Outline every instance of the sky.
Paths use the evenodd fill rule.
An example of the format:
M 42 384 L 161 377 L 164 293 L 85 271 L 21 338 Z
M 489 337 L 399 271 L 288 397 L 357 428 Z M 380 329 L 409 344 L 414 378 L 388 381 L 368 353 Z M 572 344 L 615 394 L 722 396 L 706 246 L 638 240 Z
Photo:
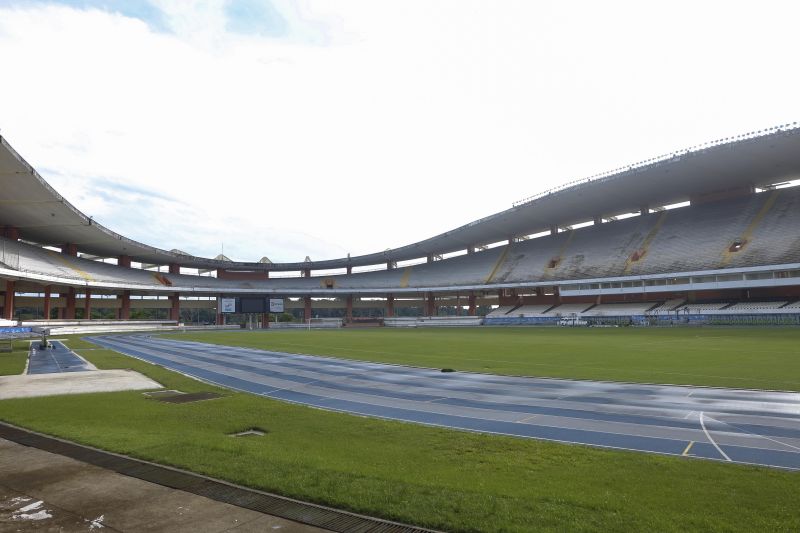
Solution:
M 89 0 L 41 1 L 0 0 L 0 134 L 72 204 L 111 230 L 151 245 L 212 257 L 221 252 L 235 260 L 256 261 L 265 255 L 275 262 L 317 260 L 382 251 L 424 239 L 510 207 L 516 201 L 564 183 L 703 142 L 800 120 L 800 72 L 796 67 L 798 3 L 786 1 L 559 2 L 440 0 L 167 1 Z

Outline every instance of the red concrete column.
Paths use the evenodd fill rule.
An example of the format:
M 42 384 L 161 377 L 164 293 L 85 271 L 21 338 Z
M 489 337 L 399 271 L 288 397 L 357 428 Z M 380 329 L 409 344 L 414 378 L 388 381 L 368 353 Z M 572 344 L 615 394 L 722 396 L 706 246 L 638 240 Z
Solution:
M 119 319 L 124 320 L 130 319 L 130 298 L 131 294 L 130 290 L 125 290 L 122 294 L 117 297 L 121 299 L 120 309 L 118 313 Z
M 119 256 L 118 257 L 118 266 L 130 268 L 131 266 L 131 257 L 127 255 L 121 255 Z
M 305 269 L 301 272 L 303 273 L 303 277 L 308 278 L 311 276 L 311 270 L 309 269 Z
M 312 312 L 311 297 L 307 295 L 304 299 L 304 316 L 305 320 L 310 320 L 312 317 Z
M 19 235 L 19 229 L 15 227 L 11 226 L 4 226 L 3 237 L 13 240 L 19 240 L 20 236 Z
M 266 329 L 267 328 L 269 328 L 269 313 L 264 313 L 262 316 L 262 327 Z
M 44 287 L 44 293 L 43 318 L 49 321 L 51 314 L 51 287 L 52 286 L 48 285 Z
M 68 320 L 75 320 L 75 310 L 76 300 L 75 289 L 72 287 L 70 287 L 65 297 L 66 299 L 66 306 L 64 314 L 65 314 L 64 318 Z
M 170 263 L 168 267 L 168 272 L 171 274 L 180 274 L 180 265 L 175 263 Z
M 390 295 L 387 295 L 386 304 L 386 316 L 390 318 L 394 316 L 394 297 L 392 294 L 388 294 Z
M 84 309 L 84 319 L 91 319 L 91 290 L 87 288 L 85 292 Z
M 78 251 L 77 249 L 77 245 L 72 243 L 66 243 L 68 244 L 64 244 L 61 248 L 61 252 L 65 254 L 73 256 L 77 256 Z
M 347 322 L 352 322 L 353 314 L 353 297 L 352 295 L 348 295 L 346 301 L 346 318 Z
M 221 312 L 221 296 L 220 294 L 217 298 L 216 317 L 216 325 L 222 325 L 223 323 L 223 315 Z
M 170 316 L 170 320 L 180 321 L 180 302 L 179 293 L 177 292 L 169 296 L 171 303 Z
M 435 298 L 433 293 L 431 292 L 426 294 L 425 312 L 426 316 L 434 316 L 436 312 L 435 307 Z
M 8 280 L 6 281 L 5 294 L 5 299 L 3 309 L 3 318 L 7 320 L 12 320 L 14 315 L 15 281 Z
M 468 298 L 468 315 L 471 316 L 475 316 L 476 314 L 476 297 L 474 294 L 470 294 Z

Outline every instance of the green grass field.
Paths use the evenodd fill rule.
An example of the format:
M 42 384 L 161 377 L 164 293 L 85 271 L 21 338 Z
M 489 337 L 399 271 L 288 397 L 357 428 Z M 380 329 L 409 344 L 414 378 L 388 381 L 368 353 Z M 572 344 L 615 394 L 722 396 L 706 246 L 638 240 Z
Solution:
M 169 387 L 186 391 L 215 390 L 225 395 L 220 399 L 176 406 L 145 399 L 139 391 L 0 401 L 0 420 L 132 456 L 187 469 L 245 485 L 376 516 L 452 531 L 800 531 L 800 473 L 737 465 L 460 432 L 318 410 L 209 386 L 168 370 L 106 350 L 98 349 L 84 341 L 74 340 L 67 343 L 99 368 L 132 368 Z M 273 337 L 288 344 L 328 341 L 346 351 L 348 340 L 361 350 L 384 334 L 390 355 L 399 352 L 398 337 L 424 355 L 430 342 L 446 345 L 463 336 L 462 346 L 476 343 L 473 331 L 380 331 L 302 332 L 232 335 L 238 341 L 262 342 Z M 507 332 L 510 346 L 519 343 L 515 364 L 503 363 L 507 373 L 527 373 L 522 347 L 533 340 L 562 334 L 552 330 L 544 337 L 518 330 L 486 330 L 497 341 L 496 335 Z M 233 439 L 226 434 L 256 426 L 269 432 L 262 438 Z M 478 370 L 490 362 L 476 362 Z
M 14 341 L 12 344 L 12 352 L 8 353 L 0 353 L 0 376 L 21 374 L 25 370 L 29 345 L 27 341 Z
M 370 329 L 203 332 L 174 334 L 178 338 L 211 343 L 419 366 L 501 374 L 621 381 L 702 385 L 753 389 L 800 390 L 800 328 L 719 328 L 512 328 Z

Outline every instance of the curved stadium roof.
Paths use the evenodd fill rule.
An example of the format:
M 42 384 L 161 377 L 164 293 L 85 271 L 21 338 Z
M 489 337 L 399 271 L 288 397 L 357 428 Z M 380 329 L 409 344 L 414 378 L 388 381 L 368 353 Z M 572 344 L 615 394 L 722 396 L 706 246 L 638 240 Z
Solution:
M 0 226 L 17 226 L 23 239 L 45 245 L 58 246 L 72 242 L 82 252 L 104 257 L 127 255 L 137 262 L 159 264 L 178 263 L 184 266 L 203 269 L 224 268 L 281 271 L 308 269 L 328 269 L 372 265 L 458 251 L 466 248 L 545 231 L 552 226 L 566 226 L 586 221 L 596 216 L 607 216 L 636 211 L 643 205 L 660 206 L 680 202 L 699 195 L 751 186 L 760 187 L 794 179 L 800 176 L 800 124 L 794 123 L 716 141 L 675 152 L 553 189 L 517 203 L 511 208 L 425 240 L 387 251 L 352 257 L 309 262 L 281 263 L 231 262 L 182 254 L 153 247 L 125 237 L 92 220 L 72 205 L 48 184 L 4 139 L 0 136 Z

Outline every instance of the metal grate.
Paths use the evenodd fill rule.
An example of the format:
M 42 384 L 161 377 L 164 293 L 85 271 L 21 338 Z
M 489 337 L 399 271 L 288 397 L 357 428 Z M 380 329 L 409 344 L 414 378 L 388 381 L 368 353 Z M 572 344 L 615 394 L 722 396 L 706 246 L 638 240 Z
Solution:
M 62 440 L 0 422 L 0 437 L 24 445 L 65 456 L 114 471 L 121 474 L 267 514 L 338 532 L 358 533 L 431 533 L 431 530 L 356 514 L 243 487 L 200 475 L 123 456 Z

